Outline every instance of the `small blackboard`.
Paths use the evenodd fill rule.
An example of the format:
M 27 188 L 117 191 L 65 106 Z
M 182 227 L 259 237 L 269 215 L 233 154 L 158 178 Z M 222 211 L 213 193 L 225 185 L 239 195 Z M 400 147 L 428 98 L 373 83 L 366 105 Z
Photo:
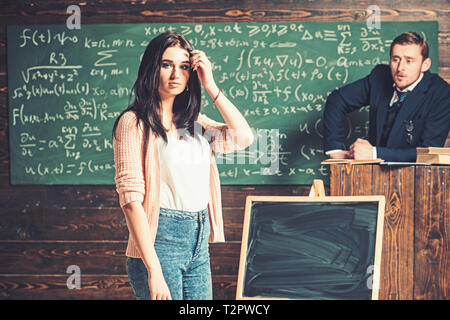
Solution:
M 236 299 L 349 299 L 363 300 L 378 299 L 385 200 L 384 196 L 317 197 L 265 196 L 248 196 L 246 204 Z

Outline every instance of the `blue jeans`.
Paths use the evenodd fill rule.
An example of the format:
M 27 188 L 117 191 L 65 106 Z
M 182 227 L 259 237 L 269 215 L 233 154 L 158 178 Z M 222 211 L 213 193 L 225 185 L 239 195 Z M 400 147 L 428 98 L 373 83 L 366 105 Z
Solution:
M 177 300 L 212 300 L 212 285 L 209 252 L 209 244 L 210 224 L 207 209 L 197 212 L 191 212 L 161 208 L 160 210 L 158 227 L 154 247 L 160 262 L 165 280 L 170 291 L 172 299 Z M 147 269 L 140 258 L 127 257 L 127 271 L 129 280 L 137 300 L 145 300 L 150 298 Z

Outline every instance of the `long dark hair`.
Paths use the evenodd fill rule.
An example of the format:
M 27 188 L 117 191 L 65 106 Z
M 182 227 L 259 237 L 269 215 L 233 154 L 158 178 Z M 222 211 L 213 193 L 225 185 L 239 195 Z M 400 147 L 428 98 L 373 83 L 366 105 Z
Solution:
M 147 46 L 141 61 L 138 72 L 138 76 L 133 86 L 132 91 L 134 95 L 134 100 L 119 116 L 116 120 L 113 129 L 113 140 L 115 137 L 115 131 L 121 116 L 126 112 L 131 111 L 135 112 L 137 119 L 137 125 L 142 121 L 145 130 L 144 141 L 144 146 L 147 146 L 150 130 L 158 136 L 163 138 L 167 143 L 167 135 L 161 121 L 161 99 L 158 91 L 159 83 L 161 62 L 163 54 L 167 48 L 176 46 L 185 49 L 189 52 L 193 51 L 193 47 L 185 37 L 179 34 L 171 32 L 165 32 L 154 38 Z M 191 70 L 186 90 L 175 97 L 173 108 L 173 121 L 177 129 L 183 129 L 183 133 L 187 131 L 190 135 L 194 136 L 194 122 L 197 118 L 200 111 L 201 99 L 201 87 L 199 79 L 196 72 Z

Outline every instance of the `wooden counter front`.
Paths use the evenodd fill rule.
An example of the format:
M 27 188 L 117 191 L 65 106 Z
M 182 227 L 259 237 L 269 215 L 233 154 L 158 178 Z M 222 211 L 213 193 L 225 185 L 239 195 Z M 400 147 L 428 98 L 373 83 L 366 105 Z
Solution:
M 346 164 L 332 164 L 330 168 L 330 196 L 373 195 L 384 195 L 386 199 L 381 266 L 380 289 L 380 299 L 450 299 L 450 166 L 384 166 L 377 164 L 350 165 Z

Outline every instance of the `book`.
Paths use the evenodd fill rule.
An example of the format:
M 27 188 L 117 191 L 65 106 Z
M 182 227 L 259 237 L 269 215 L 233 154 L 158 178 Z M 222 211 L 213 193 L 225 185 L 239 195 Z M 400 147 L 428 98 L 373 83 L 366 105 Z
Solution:
M 328 159 L 321 162 L 321 164 L 364 164 L 377 163 L 381 163 L 383 160 L 379 158 L 376 159 L 366 160 L 345 159 Z
M 393 162 L 387 161 L 389 162 L 383 161 L 385 162 L 381 162 L 380 165 L 385 166 L 427 166 L 431 165 L 430 163 L 418 162 Z
M 417 149 L 417 154 L 437 154 L 450 155 L 450 148 L 440 147 L 420 147 L 418 148 Z
M 417 162 L 429 163 L 434 164 L 449 164 L 450 166 L 450 154 L 417 154 Z

